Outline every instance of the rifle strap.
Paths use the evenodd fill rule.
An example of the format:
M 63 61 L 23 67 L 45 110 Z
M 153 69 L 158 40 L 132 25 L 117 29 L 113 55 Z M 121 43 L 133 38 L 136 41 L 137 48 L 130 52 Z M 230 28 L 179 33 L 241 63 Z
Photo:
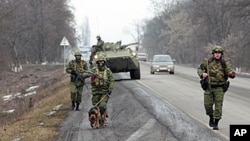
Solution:
M 77 64 L 76 60 L 73 60 L 74 68 L 74 70 L 77 70 Z M 80 62 L 80 68 L 84 69 L 84 64 L 83 66 L 84 63 L 82 59 Z
M 107 69 L 105 68 L 103 72 L 103 76 L 102 77 L 103 79 L 107 79 Z M 98 68 L 95 69 L 97 70 L 95 70 L 98 75 L 100 73 Z

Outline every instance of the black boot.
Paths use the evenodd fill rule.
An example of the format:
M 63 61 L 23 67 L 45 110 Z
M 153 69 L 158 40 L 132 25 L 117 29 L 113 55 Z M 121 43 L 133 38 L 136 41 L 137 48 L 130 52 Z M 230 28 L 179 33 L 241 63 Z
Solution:
M 215 119 L 214 123 L 213 130 L 219 130 L 218 125 L 220 119 Z
M 74 110 L 75 106 L 75 102 L 73 100 L 72 102 L 72 110 Z
M 209 125 L 210 127 L 214 127 L 214 120 L 213 115 L 209 115 L 210 119 L 209 120 Z
M 76 108 L 77 111 L 79 111 L 79 103 L 77 103 Z

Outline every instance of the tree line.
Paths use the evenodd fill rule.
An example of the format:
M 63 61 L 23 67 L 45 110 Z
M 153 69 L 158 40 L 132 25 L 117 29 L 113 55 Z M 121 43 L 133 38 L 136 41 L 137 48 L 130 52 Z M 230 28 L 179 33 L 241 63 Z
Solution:
M 210 57 L 213 45 L 221 45 L 224 49 L 225 53 L 224 56 L 226 59 L 230 59 L 235 68 L 237 67 L 244 69 L 241 71 L 249 71 L 250 69 L 250 27 L 250 0 L 171 0 L 173 1 L 165 0 L 151 0 L 155 15 L 152 19 L 146 21 L 143 28 L 142 43 L 151 58 L 153 54 L 162 53 L 170 54 L 179 64 L 193 64 L 193 65 L 201 63 L 204 59 L 204 57 Z
M 24 63 L 41 63 L 46 61 L 51 62 L 62 62 L 63 47 L 60 46 L 60 42 L 64 36 L 69 40 L 71 45 L 75 47 L 76 41 L 74 24 L 74 16 L 70 7 L 67 0 L 0 0 L 0 55 L 2 56 L 0 61 L 1 67 L 1 71 L 9 69 L 11 65 L 17 66 Z
M 250 49 L 249 45 L 250 29 L 250 1 L 246 0 L 155 0 L 151 0 L 155 15 L 152 19 L 145 21 L 145 25 L 142 28 L 142 33 L 138 32 L 138 36 L 142 42 L 142 46 L 146 48 L 150 58 L 153 54 L 164 53 L 169 54 L 175 59 L 177 63 L 184 64 L 199 64 L 206 57 L 210 57 L 212 48 L 214 44 L 223 46 L 225 53 L 224 57 L 231 60 L 234 67 L 242 68 L 244 72 L 250 70 Z M 74 17 L 71 8 L 68 4 L 69 0 L 0 0 L 0 54 L 2 58 L 0 61 L 1 67 L 1 71 L 10 68 L 11 65 L 17 66 L 24 63 L 41 63 L 45 61 L 52 62 L 63 62 L 63 47 L 59 46 L 61 41 L 64 36 L 70 41 L 71 46 L 76 46 L 77 39 L 74 26 Z M 84 29 L 89 27 L 83 25 Z

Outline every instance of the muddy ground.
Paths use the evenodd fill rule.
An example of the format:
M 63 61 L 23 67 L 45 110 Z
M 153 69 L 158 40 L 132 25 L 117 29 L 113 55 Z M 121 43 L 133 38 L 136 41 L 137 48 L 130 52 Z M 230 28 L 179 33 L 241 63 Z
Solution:
M 0 125 L 7 124 L 12 121 L 13 121 L 17 120 L 20 116 L 26 113 L 29 109 L 33 105 L 42 98 L 46 98 L 49 94 L 37 95 L 36 93 L 26 96 L 29 92 L 28 89 L 32 87 L 36 87 L 40 89 L 40 90 L 43 89 L 47 88 L 52 85 L 56 82 L 61 80 L 65 74 L 63 74 L 63 65 L 49 65 L 29 64 L 27 65 L 23 65 L 23 71 L 19 72 L 11 72 L 13 71 L 5 72 L 1 72 L 0 77 L 0 116 L 1 120 L 0 121 Z M 3 99 L 4 96 L 11 96 L 10 100 Z M 14 110 L 14 114 L 10 113 L 7 112 L 12 110 Z M 36 90 L 35 90 L 31 92 L 36 92 Z

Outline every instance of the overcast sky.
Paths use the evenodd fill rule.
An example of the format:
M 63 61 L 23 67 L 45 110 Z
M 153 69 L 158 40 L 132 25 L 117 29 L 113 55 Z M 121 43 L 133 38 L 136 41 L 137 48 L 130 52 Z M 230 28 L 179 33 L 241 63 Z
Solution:
M 88 17 L 90 26 L 91 34 L 91 45 L 96 44 L 96 35 L 101 35 L 102 39 L 106 42 L 115 42 L 121 39 L 124 44 L 131 42 L 135 42 L 131 34 L 135 32 L 135 27 L 134 25 L 135 21 L 141 20 L 147 18 L 149 18 L 152 13 L 150 13 L 150 0 L 71 0 L 71 4 L 75 9 L 74 13 L 78 27 L 82 24 L 85 17 Z

